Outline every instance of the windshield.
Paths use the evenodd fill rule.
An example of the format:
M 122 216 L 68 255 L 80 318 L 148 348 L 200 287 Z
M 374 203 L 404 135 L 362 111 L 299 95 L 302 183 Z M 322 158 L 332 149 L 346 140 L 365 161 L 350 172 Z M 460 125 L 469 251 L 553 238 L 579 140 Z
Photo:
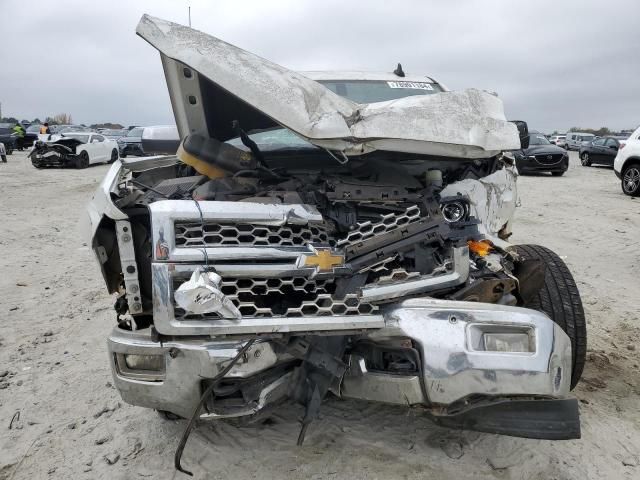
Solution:
M 89 138 L 89 135 L 76 134 L 72 134 L 66 133 L 62 135 L 65 138 L 73 138 L 83 143 L 87 143 Z
M 12 130 L 10 128 L 0 127 L 0 134 L 4 135 L 13 133 L 12 132 Z
M 143 128 L 134 128 L 128 132 L 126 136 L 129 137 L 140 137 L 142 136 Z
M 550 143 L 543 135 L 539 134 L 532 134 L 530 137 L 530 145 L 549 145 Z
M 442 92 L 442 87 L 438 84 L 426 82 L 349 80 L 323 80 L 318 81 L 336 94 L 358 103 L 372 103 L 397 99 L 417 95 L 427 95 Z M 286 149 L 316 149 L 317 147 L 288 130 L 280 127 L 267 130 L 249 132 L 249 137 L 263 150 L 268 151 Z M 242 149 L 246 149 L 238 137 L 226 142 Z
M 35 125 L 30 125 L 26 130 L 26 132 L 31 133 L 39 133 L 40 127 L 41 126 Z

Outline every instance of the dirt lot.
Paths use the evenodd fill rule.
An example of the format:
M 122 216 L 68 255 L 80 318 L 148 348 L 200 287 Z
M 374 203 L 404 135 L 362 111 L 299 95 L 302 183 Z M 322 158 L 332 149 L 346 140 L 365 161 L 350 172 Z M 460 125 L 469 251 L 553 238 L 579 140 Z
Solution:
M 523 177 L 520 186 L 522 204 L 515 221 L 515 243 L 541 243 L 557 251 L 568 263 L 578 281 L 588 318 L 589 356 L 583 379 L 575 392 L 581 403 L 583 440 L 555 443 L 441 429 L 422 417 L 419 410 L 331 400 L 324 407 L 322 420 L 311 426 L 304 447 L 295 447 L 298 411 L 284 412 L 266 427 L 238 429 L 227 424 L 203 425 L 192 434 L 183 461 L 199 478 L 382 479 L 388 478 L 597 479 L 640 478 L 640 342 L 639 277 L 640 199 L 625 198 L 611 169 L 581 167 L 572 153 L 572 165 L 565 177 Z M 115 323 L 115 314 L 91 252 L 76 228 L 85 205 L 108 167 L 98 166 L 83 170 L 35 170 L 18 151 L 0 166 L 0 319 L 0 478 L 187 478 L 173 470 L 173 453 L 185 423 L 162 420 L 155 412 L 123 404 L 112 384 L 106 354 L 106 336 Z

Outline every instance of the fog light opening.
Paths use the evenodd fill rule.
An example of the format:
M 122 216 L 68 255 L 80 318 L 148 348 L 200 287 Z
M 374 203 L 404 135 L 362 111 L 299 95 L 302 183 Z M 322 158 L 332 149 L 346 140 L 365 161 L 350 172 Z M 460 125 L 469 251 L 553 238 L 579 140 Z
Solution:
M 487 332 L 483 334 L 483 346 L 485 351 L 512 353 L 530 353 L 534 351 L 530 336 L 526 333 L 509 333 Z
M 163 355 L 150 355 L 128 354 L 124 354 L 124 358 L 125 364 L 128 369 L 135 370 L 155 372 L 160 372 L 164 371 L 165 364 Z

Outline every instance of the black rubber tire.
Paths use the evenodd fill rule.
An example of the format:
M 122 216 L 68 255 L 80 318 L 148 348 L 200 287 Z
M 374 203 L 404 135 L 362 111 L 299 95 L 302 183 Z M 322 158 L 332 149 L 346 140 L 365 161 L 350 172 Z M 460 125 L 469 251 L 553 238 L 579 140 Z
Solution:
M 108 163 L 111 164 L 115 162 L 118 158 L 118 151 L 115 149 L 113 149 L 111 155 L 111 157 Z
M 587 342 L 586 321 L 580 294 L 572 274 L 562 259 L 550 249 L 537 245 L 516 245 L 515 248 L 518 254 L 527 259 L 540 259 L 546 266 L 546 270 L 544 286 L 535 298 L 524 306 L 539 311 L 547 315 L 564 330 L 570 339 L 572 348 L 572 358 L 571 389 L 575 388 L 582 374 L 586 359 Z
M 552 176 L 554 176 L 558 177 L 563 176 L 565 172 L 563 171 L 559 171 L 561 172 L 551 172 L 552 174 Z
M 591 160 L 590 160 L 588 152 L 583 152 L 583 153 L 580 158 L 582 166 L 586 166 L 587 167 L 591 166 Z
M 78 157 L 76 165 L 76 168 L 81 169 L 87 168 L 89 165 L 89 157 L 86 151 L 82 151 Z
M 621 185 L 623 193 L 630 196 L 635 197 L 640 196 L 640 183 L 635 183 L 635 187 L 630 185 L 629 182 L 626 182 L 626 178 L 632 171 L 640 172 L 640 162 L 636 161 L 632 161 L 625 165 L 621 173 Z

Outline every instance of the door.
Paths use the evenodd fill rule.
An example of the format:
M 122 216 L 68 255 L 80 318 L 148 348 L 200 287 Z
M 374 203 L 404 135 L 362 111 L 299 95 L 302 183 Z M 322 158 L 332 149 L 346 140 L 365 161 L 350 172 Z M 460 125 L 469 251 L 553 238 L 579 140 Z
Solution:
M 604 148 L 605 138 L 598 138 L 592 142 L 591 147 L 588 151 L 589 151 L 592 163 L 599 163 L 603 161 L 604 152 Z
M 90 163 L 104 162 L 108 160 L 107 154 L 106 150 L 108 147 L 103 136 L 98 134 L 94 134 L 91 136 L 90 143 L 93 151 L 90 154 Z
M 613 165 L 614 160 L 618 152 L 620 146 L 618 140 L 611 138 L 607 138 L 604 144 L 603 152 L 602 157 L 602 162 L 607 165 Z

